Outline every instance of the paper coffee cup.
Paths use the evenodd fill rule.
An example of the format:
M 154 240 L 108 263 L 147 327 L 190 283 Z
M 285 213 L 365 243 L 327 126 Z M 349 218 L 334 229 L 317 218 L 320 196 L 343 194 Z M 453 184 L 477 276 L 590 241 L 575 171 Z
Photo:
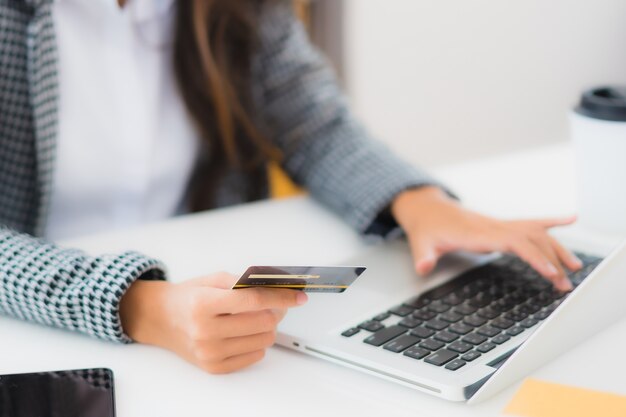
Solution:
M 578 106 L 570 115 L 571 133 L 576 150 L 578 186 L 579 219 L 581 226 L 599 231 L 616 235 L 626 235 L 626 87 L 599 87 L 584 92 Z

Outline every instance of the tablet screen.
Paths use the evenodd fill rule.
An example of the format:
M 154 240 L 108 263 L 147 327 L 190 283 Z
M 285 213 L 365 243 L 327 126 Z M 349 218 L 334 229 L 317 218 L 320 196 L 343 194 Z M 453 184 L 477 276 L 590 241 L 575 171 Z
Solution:
M 102 369 L 91 369 L 49 372 L 7 375 L 0 375 L 0 416 L 7 417 L 115 417 L 115 412 L 112 370 Z

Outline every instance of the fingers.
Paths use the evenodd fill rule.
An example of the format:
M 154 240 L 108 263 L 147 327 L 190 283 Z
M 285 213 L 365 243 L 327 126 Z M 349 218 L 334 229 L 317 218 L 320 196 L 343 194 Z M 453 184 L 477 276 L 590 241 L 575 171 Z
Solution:
M 560 260 L 569 270 L 574 271 L 581 269 L 583 265 L 581 260 L 577 257 L 570 251 L 564 247 L 555 239 L 547 234 L 548 238 L 557 255 Z
M 233 372 L 252 365 L 262 360 L 265 355 L 265 350 L 259 350 L 236 356 L 230 357 L 218 363 L 209 363 L 202 366 L 207 372 L 214 374 L 224 374 Z
M 274 344 L 276 336 L 276 332 L 267 332 L 254 335 L 211 341 L 195 348 L 195 356 L 203 368 L 211 373 L 225 373 L 233 371 L 252 364 L 263 358 L 265 350 Z
M 517 255 L 526 262 L 544 277 L 552 282 L 558 289 L 561 284 L 561 276 L 557 267 L 550 262 L 544 253 L 533 242 L 526 238 L 517 238 L 510 244 L 508 249 Z
M 220 308 L 226 313 L 236 314 L 244 312 L 272 309 L 286 309 L 304 304 L 308 299 L 307 294 L 301 291 L 286 289 L 250 288 L 231 290 L 222 300 Z
M 542 219 L 532 220 L 531 222 L 539 225 L 544 228 L 551 228 L 553 227 L 569 225 L 577 221 L 577 216 L 575 215 L 561 218 Z
M 533 237 L 532 242 L 537 246 L 552 265 L 554 265 L 558 272 L 558 275 L 550 278 L 558 290 L 563 291 L 569 291 L 574 288 L 568 278 L 557 253 L 550 240 L 547 234 L 541 233 L 543 234 Z
M 254 335 L 231 338 L 221 341 L 220 345 L 220 349 L 227 353 L 224 358 L 229 357 L 236 356 L 254 351 L 265 349 L 273 345 L 276 339 L 276 332 L 272 331 L 273 332 L 267 332 Z
M 264 310 L 260 311 L 239 313 L 220 316 L 216 324 L 216 333 L 221 335 L 222 337 L 227 338 L 242 336 L 246 336 L 275 331 L 276 327 L 285 315 L 284 310 Z
M 277 317 L 278 319 L 279 324 L 287 314 L 287 309 L 274 309 L 272 310 Z
M 436 266 L 439 256 L 434 245 L 424 239 L 416 238 L 412 238 L 409 234 L 409 242 L 414 262 L 415 262 L 415 268 L 418 274 L 422 276 L 428 275 Z

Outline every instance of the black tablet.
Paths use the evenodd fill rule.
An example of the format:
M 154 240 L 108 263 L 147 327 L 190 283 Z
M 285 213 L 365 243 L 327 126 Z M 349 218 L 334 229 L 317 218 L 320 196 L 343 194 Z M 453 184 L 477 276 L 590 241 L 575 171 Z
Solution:
M 113 374 L 111 370 L 102 368 L 90 369 L 6 375 L 0 375 L 0 417 L 115 417 Z

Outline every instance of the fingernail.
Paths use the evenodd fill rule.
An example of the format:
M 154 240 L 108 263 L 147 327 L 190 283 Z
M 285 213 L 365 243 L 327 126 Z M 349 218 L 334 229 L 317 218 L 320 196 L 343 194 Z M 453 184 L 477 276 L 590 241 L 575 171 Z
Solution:
M 564 291 L 570 291 L 574 289 L 573 285 L 569 279 L 565 278 L 560 281 L 560 288 Z
M 418 272 L 418 273 L 422 274 L 426 271 L 427 271 L 433 267 L 436 261 L 434 256 L 428 256 L 421 259 L 415 263 L 415 267 Z
M 558 275 L 559 272 L 558 271 L 556 267 L 551 263 L 547 263 L 546 266 L 546 273 L 547 271 L 548 275 L 553 276 Z
M 576 265 L 577 268 L 582 268 L 583 264 L 582 262 L 576 255 L 572 254 L 571 257 L 572 262 Z
M 308 297 L 307 294 L 301 291 L 296 295 L 296 301 L 298 305 L 302 305 L 306 303 L 308 301 Z

